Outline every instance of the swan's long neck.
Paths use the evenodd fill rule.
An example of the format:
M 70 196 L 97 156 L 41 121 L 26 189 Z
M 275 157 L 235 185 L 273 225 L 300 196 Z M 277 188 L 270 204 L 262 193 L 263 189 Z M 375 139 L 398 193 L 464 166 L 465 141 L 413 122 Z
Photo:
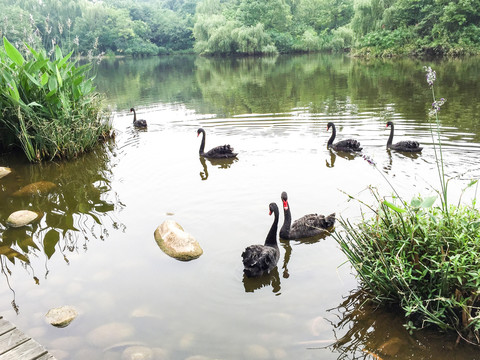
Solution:
M 391 128 L 389 137 L 387 143 L 387 148 L 389 148 L 392 144 L 394 133 L 394 127 L 393 123 L 389 125 Z
M 200 132 L 202 133 L 202 139 L 199 151 L 199 154 L 202 155 L 204 154 L 205 142 L 205 138 L 206 136 L 204 131 Z
M 136 112 L 137 111 L 133 110 L 134 115 L 133 122 L 134 123 L 137 121 L 136 116 Z
M 277 242 L 276 235 L 278 227 L 279 215 L 278 209 L 274 209 L 274 217 L 275 217 L 272 225 L 267 236 L 265 241 L 265 245 L 272 246 L 277 246 Z
M 333 125 L 331 126 L 332 130 L 332 134 L 329 140 L 328 139 L 327 147 L 329 147 L 333 142 L 336 136 L 336 130 L 335 125 Z
M 291 223 L 291 213 L 290 208 L 288 202 L 286 202 L 287 209 L 285 209 L 285 203 L 284 206 L 284 222 L 282 227 L 280 230 L 280 234 L 281 238 L 283 238 L 288 237 L 289 231 L 290 233 Z

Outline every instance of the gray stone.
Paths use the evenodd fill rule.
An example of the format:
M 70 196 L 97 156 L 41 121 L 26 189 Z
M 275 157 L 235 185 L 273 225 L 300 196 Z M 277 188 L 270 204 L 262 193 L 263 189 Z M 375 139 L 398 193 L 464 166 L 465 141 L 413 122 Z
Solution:
M 7 175 L 11 173 L 11 169 L 7 167 L 0 167 L 0 178 L 2 178 Z
M 155 231 L 154 236 L 160 248 L 168 255 L 178 260 L 187 261 L 197 258 L 203 254 L 203 251 L 198 242 L 194 239 L 192 235 L 188 234 L 184 230 L 179 224 L 172 220 L 165 220 Z
M 45 317 L 48 322 L 52 325 L 58 327 L 66 327 L 77 317 L 78 313 L 74 307 L 68 306 L 64 306 L 52 309 L 48 311 Z
M 20 210 L 13 213 L 9 216 L 7 220 L 7 224 L 12 227 L 21 227 L 27 225 L 32 222 L 38 218 L 39 218 L 39 214 L 35 212 L 28 210 Z

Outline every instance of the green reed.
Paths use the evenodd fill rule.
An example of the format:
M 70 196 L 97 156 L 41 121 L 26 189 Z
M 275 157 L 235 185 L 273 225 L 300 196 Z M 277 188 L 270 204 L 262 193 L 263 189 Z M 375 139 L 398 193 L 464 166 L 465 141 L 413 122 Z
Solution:
M 367 206 L 376 215 L 371 218 L 363 218 L 359 224 L 352 224 L 349 220 L 340 218 L 342 229 L 333 235 L 356 272 L 362 288 L 367 291 L 374 302 L 385 305 L 399 307 L 406 316 L 406 328 L 413 330 L 433 325 L 443 330 L 454 330 L 458 332 L 459 338 L 480 345 L 480 213 L 475 207 L 475 199 L 470 206 L 461 205 L 461 197 L 468 188 L 477 184 L 477 180 L 471 181 L 463 190 L 457 205 L 449 205 L 447 201 L 447 183 L 445 175 L 439 129 L 438 112 L 446 99 L 435 100 L 433 85 L 436 75 L 432 68 L 425 68 L 434 99 L 430 116 L 436 118 L 436 129 L 431 125 L 432 139 L 435 143 L 435 154 L 441 190 L 437 192 L 441 200 L 441 206 L 433 206 L 437 197 L 415 198 L 408 203 L 402 199 L 383 173 L 369 157 L 363 157 L 374 166 L 391 186 L 395 194 L 393 203 L 381 197 L 376 189 L 370 188 L 378 207 Z
M 64 57 L 58 45 L 55 49 L 54 59 L 52 61 L 44 50 L 38 51 L 27 45 L 28 51 L 27 59 L 4 37 L 4 48 L 0 50 L 0 104 L 1 108 L 0 119 L 0 147 L 20 146 L 30 161 L 58 158 L 71 158 L 91 149 L 101 140 L 105 139 L 110 135 L 111 125 L 103 108 L 102 101 L 93 84 L 93 78 L 89 76 L 91 65 L 78 66 L 70 61 L 73 51 Z

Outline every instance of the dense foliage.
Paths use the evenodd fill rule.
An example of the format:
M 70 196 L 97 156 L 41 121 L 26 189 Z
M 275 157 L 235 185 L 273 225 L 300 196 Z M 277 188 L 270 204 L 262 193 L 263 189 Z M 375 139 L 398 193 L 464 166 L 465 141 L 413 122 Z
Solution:
M 454 54 L 479 53 L 480 46 L 480 0 L 463 1 L 357 0 L 117 0 L 92 1 L 82 0 L 76 2 L 69 0 L 0 0 L 3 17 L 0 21 L 0 32 L 18 47 L 23 41 L 30 44 L 41 43 L 49 51 L 53 51 L 54 45 L 59 45 L 64 52 L 74 49 L 81 54 L 103 53 L 137 55 L 151 55 L 193 50 L 201 54 L 255 54 L 285 52 L 342 51 L 352 50 L 357 54 L 383 56 L 402 54 Z
M 101 101 L 94 88 L 92 78 L 88 77 L 90 64 L 77 67 L 70 59 L 73 51 L 64 57 L 59 47 L 55 48 L 54 60 L 50 60 L 45 51 L 37 51 L 30 47 L 27 59 L 4 37 L 4 49 L 0 49 L 0 66 L 2 70 L 0 74 L 0 149 L 16 145 L 22 149 L 30 161 L 55 158 L 70 158 L 90 149 L 101 139 L 108 137 L 111 126 L 103 113 Z

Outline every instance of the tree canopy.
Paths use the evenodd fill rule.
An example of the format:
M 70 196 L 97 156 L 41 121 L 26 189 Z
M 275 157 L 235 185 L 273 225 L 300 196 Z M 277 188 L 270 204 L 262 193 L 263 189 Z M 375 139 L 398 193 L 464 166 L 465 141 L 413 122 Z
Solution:
M 480 0 L 284 0 L 79 0 L 0 0 L 3 16 L 0 20 L 0 33 L 18 46 L 25 42 L 32 45 L 40 45 L 50 52 L 56 44 L 65 51 L 73 49 L 83 55 L 103 53 L 132 55 L 136 56 L 165 54 L 173 52 L 196 52 L 200 54 L 230 55 L 243 54 L 247 55 L 292 52 L 331 51 L 352 51 L 359 53 L 388 56 L 398 54 L 453 54 L 478 53 L 480 48 Z

